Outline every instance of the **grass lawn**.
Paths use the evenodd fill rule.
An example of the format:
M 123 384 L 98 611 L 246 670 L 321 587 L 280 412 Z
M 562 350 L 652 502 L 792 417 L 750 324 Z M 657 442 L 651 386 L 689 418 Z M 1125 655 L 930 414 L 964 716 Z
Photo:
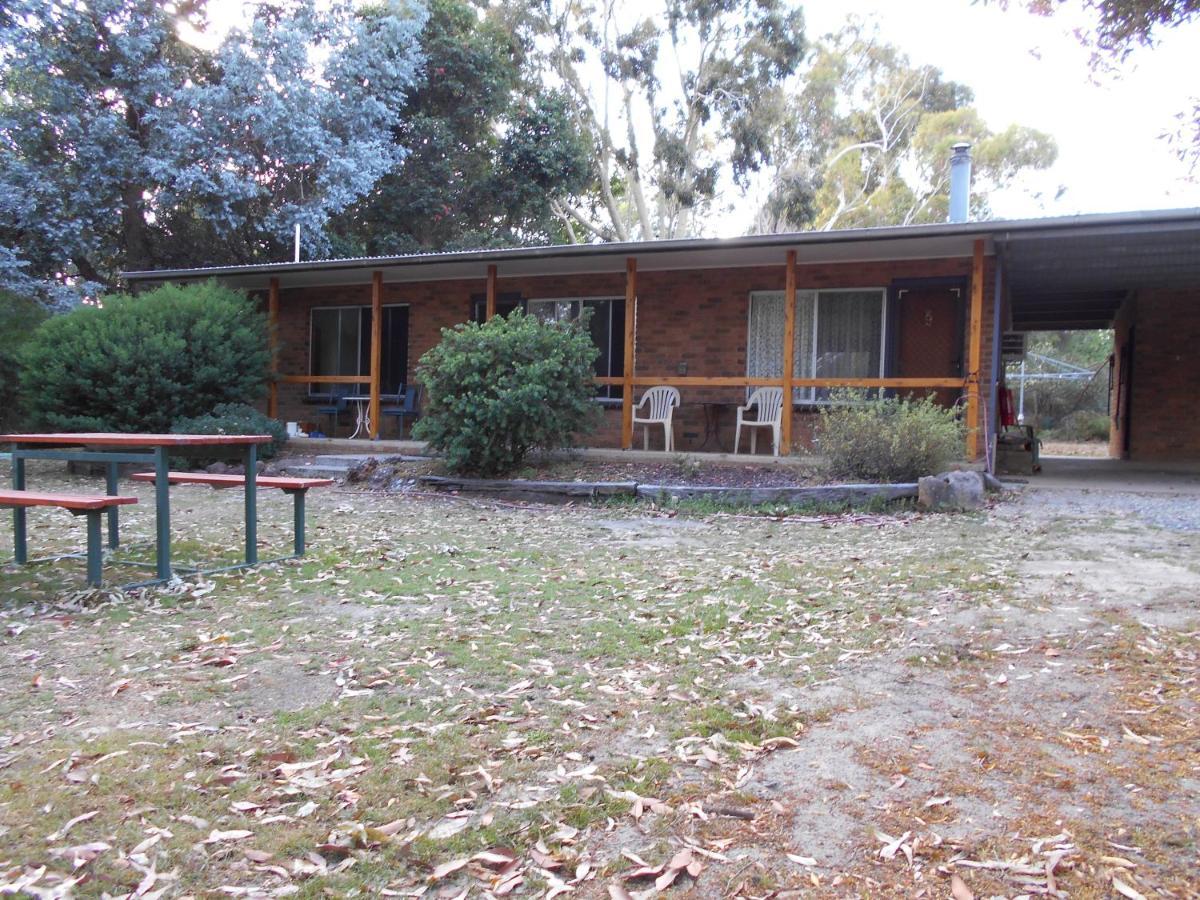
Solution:
M 1195 606 L 1160 598 L 1159 615 L 1146 620 L 1134 585 L 1113 598 L 1031 565 L 1041 558 L 1120 566 L 1120 554 L 1200 561 L 1200 540 L 1120 520 L 1105 531 L 1120 538 L 1082 543 L 1069 518 L 1016 502 L 976 515 L 763 518 L 618 507 L 549 508 L 332 490 L 310 494 L 310 554 L 306 559 L 136 596 L 86 594 L 77 560 L 0 574 L 3 676 L 0 693 L 0 885 L 84 896 L 433 896 L 492 895 L 614 897 L 661 891 L 709 896 L 868 895 L 1011 895 L 1052 888 L 1080 897 L 1189 892 L 1196 869 L 1198 708 Z M 193 487 L 173 491 L 177 557 L 236 559 L 240 546 L 240 494 Z M 79 546 L 83 527 L 57 510 L 30 514 L 32 554 Z M 290 498 L 261 491 L 260 537 L 282 553 L 290 540 Z M 126 517 L 131 551 L 148 560 L 153 510 L 147 486 L 130 486 L 144 501 Z M 1200 584 L 1200 572 L 1175 562 L 1180 590 Z M 66 479 L 42 469 L 30 486 L 66 489 Z M 127 581 L 133 570 L 114 565 L 105 577 Z

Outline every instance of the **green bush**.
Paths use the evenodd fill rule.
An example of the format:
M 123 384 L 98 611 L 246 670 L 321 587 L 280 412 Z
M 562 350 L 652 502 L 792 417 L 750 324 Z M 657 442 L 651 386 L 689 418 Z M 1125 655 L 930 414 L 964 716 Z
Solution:
M 21 384 L 35 426 L 66 431 L 117 431 L 166 432 L 178 418 L 203 415 L 222 403 L 252 402 L 263 396 L 269 374 L 270 358 L 266 317 L 255 303 L 242 294 L 211 282 L 187 286 L 168 285 L 145 294 L 107 296 L 101 308 L 84 306 L 44 322 L 21 351 Z
M 422 413 L 413 434 L 444 455 L 451 471 L 493 476 L 517 469 L 531 450 L 569 447 L 574 435 L 590 428 L 597 413 L 593 368 L 598 351 L 584 326 L 546 323 L 517 311 L 506 317 L 496 317 L 484 325 L 469 323 L 443 330 L 441 342 L 422 357 L 418 376 L 427 392 Z
M 170 432 L 181 434 L 270 434 L 273 439 L 270 443 L 258 445 L 258 459 L 265 460 L 276 457 L 287 440 L 286 427 L 280 422 L 267 416 L 249 405 L 237 403 L 218 404 L 208 413 L 192 417 L 181 417 L 172 424 Z M 190 462 L 199 465 L 215 461 L 219 457 L 189 457 Z
M 1063 418 L 1052 431 L 1047 432 L 1044 436 L 1050 439 L 1074 442 L 1105 442 L 1109 439 L 1110 419 L 1107 413 L 1088 410 L 1076 410 Z
M 949 463 L 961 457 L 964 451 L 964 433 L 952 410 L 941 407 L 930 397 L 912 400 L 903 398 L 872 399 L 864 391 L 838 391 L 831 396 L 833 405 L 820 411 L 821 425 L 817 440 L 820 452 L 825 456 L 830 473 L 834 478 L 870 482 L 914 482 L 920 477 L 944 471 Z
M 26 344 L 38 325 L 48 317 L 48 311 L 36 301 L 0 290 L 0 395 L 5 399 L 0 406 L 0 429 L 6 431 L 21 430 L 26 425 L 23 421 L 19 355 L 22 347 Z

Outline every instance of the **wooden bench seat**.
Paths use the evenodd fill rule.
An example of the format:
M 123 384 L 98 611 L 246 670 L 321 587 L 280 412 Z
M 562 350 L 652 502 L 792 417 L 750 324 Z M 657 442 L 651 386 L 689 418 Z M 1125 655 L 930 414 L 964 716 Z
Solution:
M 85 512 L 105 510 L 113 506 L 134 504 L 138 502 L 137 497 L 97 495 L 60 494 L 7 489 L 2 489 L 0 493 L 0 508 L 32 507 L 43 506 L 58 507 L 73 511 Z
M 185 472 L 168 472 L 168 481 L 172 484 L 197 484 L 208 485 L 216 488 L 239 487 L 245 484 L 244 475 Z M 299 490 L 328 486 L 335 483 L 333 479 L 281 477 L 271 476 L 258 476 L 255 480 L 257 487 L 276 488 L 286 491 Z M 130 477 L 134 481 L 154 482 L 157 476 L 152 472 L 133 473 Z
M 256 476 L 255 487 L 276 488 L 292 495 L 294 503 L 294 556 L 303 556 L 305 552 L 305 495 L 310 488 L 332 486 L 336 481 L 325 478 L 304 478 L 269 476 Z M 167 479 L 170 484 L 199 484 L 221 489 L 245 486 L 246 480 L 243 475 L 194 472 L 167 472 Z M 157 477 L 155 472 L 140 472 L 128 476 L 134 481 L 156 483 Z
M 129 496 L 61 494 L 9 489 L 0 490 L 0 507 L 17 510 L 14 514 L 14 561 L 23 565 L 27 560 L 26 533 L 24 517 L 24 510 L 35 507 L 55 507 L 64 509 L 77 516 L 84 514 L 87 518 L 87 580 L 90 585 L 98 587 L 102 584 L 102 562 L 103 558 L 101 516 L 103 512 L 118 506 L 134 504 L 138 502 L 137 498 Z

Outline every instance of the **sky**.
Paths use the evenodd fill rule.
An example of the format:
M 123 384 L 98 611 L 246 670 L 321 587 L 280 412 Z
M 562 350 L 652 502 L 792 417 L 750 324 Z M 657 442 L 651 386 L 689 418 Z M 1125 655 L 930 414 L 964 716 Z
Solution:
M 1070 29 L 1089 20 L 1074 0 L 1052 18 L 1029 15 L 1013 0 L 1008 11 L 966 0 L 814 0 L 803 5 L 810 38 L 836 30 L 851 13 L 878 24 L 884 38 L 906 50 L 914 63 L 931 64 L 974 90 L 977 108 L 994 131 L 1014 122 L 1044 130 L 1056 138 L 1060 154 L 1054 167 L 990 198 L 994 214 L 1002 218 L 1200 206 L 1200 170 L 1189 183 L 1186 169 L 1159 135 L 1174 126 L 1174 118 L 1200 90 L 1200 22 L 1163 32 L 1160 46 L 1137 50 L 1115 77 L 1095 77 L 1088 66 L 1089 51 L 1080 45 Z

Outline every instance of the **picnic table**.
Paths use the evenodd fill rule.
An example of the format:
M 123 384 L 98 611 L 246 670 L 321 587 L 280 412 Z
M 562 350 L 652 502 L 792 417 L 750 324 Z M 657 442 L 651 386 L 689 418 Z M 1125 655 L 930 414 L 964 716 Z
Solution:
M 57 460 L 105 464 L 107 495 L 117 495 L 119 463 L 135 463 L 153 466 L 155 489 L 156 541 L 156 578 L 145 585 L 167 582 L 172 579 L 170 513 L 170 455 L 202 448 L 214 451 L 213 455 L 241 456 L 244 466 L 245 562 L 232 568 L 257 564 L 257 446 L 272 441 L 271 435 L 149 434 L 126 433 L 30 433 L 0 435 L 0 443 L 7 442 L 12 446 L 12 485 L 14 492 L 26 490 L 25 461 L 31 459 Z M 26 508 L 13 506 L 15 563 L 25 563 Z M 107 507 L 109 547 L 115 549 L 119 544 L 119 525 L 117 504 Z

